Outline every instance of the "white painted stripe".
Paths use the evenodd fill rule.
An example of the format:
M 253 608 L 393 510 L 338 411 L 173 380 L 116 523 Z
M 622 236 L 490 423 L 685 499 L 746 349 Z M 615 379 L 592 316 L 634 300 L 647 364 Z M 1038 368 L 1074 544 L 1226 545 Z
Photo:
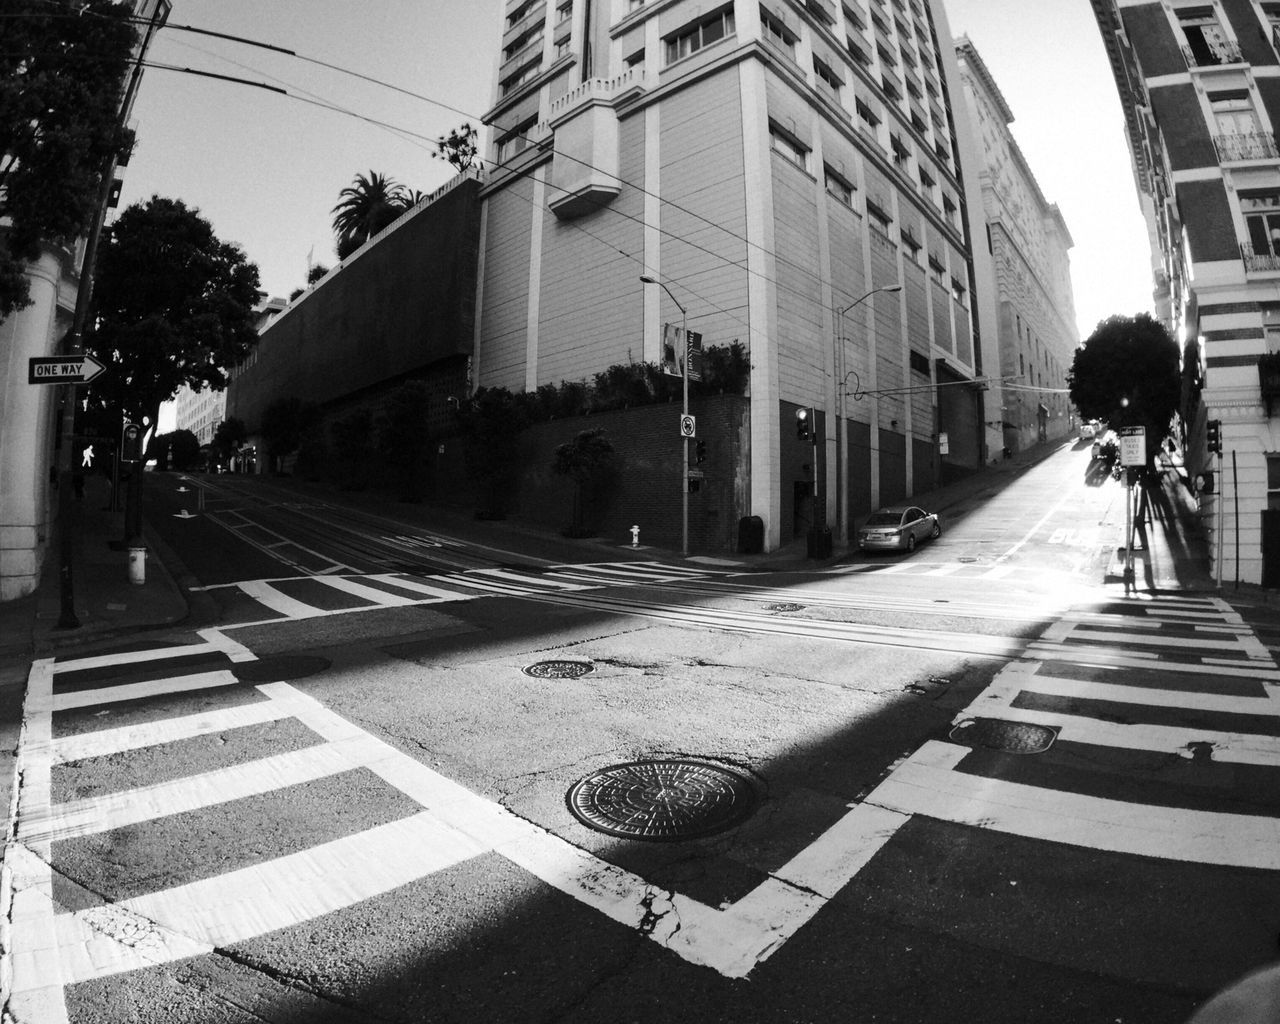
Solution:
M 126 752 L 264 723 L 287 717 L 287 712 L 267 700 L 254 703 L 207 711 L 191 715 L 68 736 L 53 741 L 53 763 L 57 764 Z
M 318 576 L 317 581 L 332 588 L 366 600 L 381 606 L 398 607 L 420 603 L 412 599 L 368 586 L 346 577 L 336 576 Z
M 574 590 L 589 589 L 582 585 L 552 578 L 550 574 L 526 575 L 503 570 L 495 569 L 493 570 L 481 570 L 467 574 L 477 576 L 510 581 L 525 586 L 543 589 Z
M 1099 631 L 1076 625 L 1070 632 L 1071 639 L 1123 647 L 1129 644 L 1157 645 L 1164 648 L 1181 648 L 1201 650 L 1222 650 L 1239 649 L 1241 645 L 1236 640 L 1218 640 L 1207 637 L 1186 638 L 1166 635 L 1155 637 L 1138 633 L 1126 633 L 1107 631 Z
M 230 670 L 217 670 L 209 672 L 59 694 L 52 696 L 52 710 L 58 712 L 103 704 L 116 703 L 175 693 L 240 684 Z
M 487 593 L 516 597 L 524 595 L 528 592 L 527 588 L 514 586 L 509 584 L 479 579 L 467 574 L 461 573 L 434 577 L 444 583 L 460 586 Z
M 1157 670 L 1164 673 L 1193 674 L 1199 676 L 1241 677 L 1275 683 L 1280 681 L 1280 671 L 1255 665 L 1236 662 L 1232 665 L 1222 665 L 1161 660 L 1153 653 L 1135 652 L 1118 652 L 1096 647 L 1075 647 L 1065 648 L 1032 641 L 1026 648 L 1025 656 L 1047 661 L 1056 661 L 1113 668 L 1131 668 Z
M 291 619 L 296 619 L 316 616 L 322 613 L 320 609 L 296 600 L 286 595 L 263 580 L 242 582 L 238 585 L 244 593 L 271 609 Z
M 884 566 L 879 572 L 880 575 L 896 574 L 906 572 L 912 572 L 920 567 L 913 563 L 902 561 Z
M 424 812 L 306 850 L 191 884 L 130 899 L 112 907 L 86 910 L 58 916 L 57 923 L 66 983 L 75 983 L 194 955 L 314 919 L 390 891 L 485 852 L 483 848 L 440 823 L 432 814 Z M 138 943 L 135 931 L 137 921 L 160 926 L 145 928 L 149 942 Z
M 163 647 L 137 651 L 115 653 L 54 662 L 53 672 L 64 673 L 114 666 L 145 663 L 211 653 L 221 649 L 215 644 L 206 642 L 197 644 Z
M 408 578 L 393 574 L 370 575 L 368 578 L 383 583 L 388 584 L 415 593 L 424 594 L 439 601 L 449 601 L 470 600 L 478 595 L 461 593 L 456 590 L 442 588 L 425 583 L 418 579 Z
M 21 835 L 40 841 L 60 841 L 99 833 L 238 800 L 332 776 L 359 766 L 348 751 L 335 744 L 322 744 L 163 783 L 68 802 L 53 807 L 48 817 L 26 816 L 21 823 Z
M 227 636 L 218 629 L 211 628 L 198 631 L 198 635 L 204 637 L 206 641 L 223 652 L 234 662 L 256 661 L 256 655 L 247 647 Z
M 1266 694 L 1255 697 L 1240 697 L 1201 692 L 1164 690 L 1108 683 L 1063 679 L 1040 675 L 1023 681 L 1022 691 L 1054 696 L 1170 708 L 1179 708 L 1196 711 L 1280 716 L 1280 702 L 1270 700 Z
M 940 577 L 949 576 L 965 568 L 965 566 L 959 563 L 944 565 L 921 574 L 930 577 Z
M 1014 566 L 1002 565 L 988 569 L 981 574 L 980 578 L 986 580 L 996 580 L 1004 578 L 1016 571 Z
M 1265 817 L 1143 805 L 1026 785 L 934 767 L 927 763 L 927 747 L 951 745 L 929 740 L 919 756 L 908 759 L 875 789 L 866 802 L 907 814 L 919 814 L 949 822 L 1099 850 L 1165 859 L 1280 871 L 1280 820 Z
M 1007 706 L 999 711 L 1000 719 L 1061 728 L 1058 736 L 1061 741 L 1170 754 L 1191 758 L 1191 744 L 1206 743 L 1212 745 L 1211 759 L 1218 762 L 1280 767 L 1280 736 L 1268 736 L 1141 724 L 1121 724 L 1067 714 Z M 970 715 L 963 713 L 956 718 L 957 723 Z

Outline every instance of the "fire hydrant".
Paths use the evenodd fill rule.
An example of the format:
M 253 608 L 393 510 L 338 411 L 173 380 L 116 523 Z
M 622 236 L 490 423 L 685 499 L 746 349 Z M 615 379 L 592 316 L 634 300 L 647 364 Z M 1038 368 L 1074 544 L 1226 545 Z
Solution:
M 638 547 L 639 534 L 640 530 L 639 525 L 633 525 L 630 529 L 632 536 L 632 548 Z

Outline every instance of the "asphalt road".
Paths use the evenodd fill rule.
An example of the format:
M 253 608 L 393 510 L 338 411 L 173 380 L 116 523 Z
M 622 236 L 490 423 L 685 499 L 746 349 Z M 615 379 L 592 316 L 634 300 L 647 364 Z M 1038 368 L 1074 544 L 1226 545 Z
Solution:
M 767 574 L 623 549 L 607 553 L 511 534 L 509 541 L 346 508 L 237 480 L 179 494 L 172 479 L 152 478 L 148 512 L 207 595 L 199 627 L 105 650 L 69 651 L 32 672 L 17 835 L 31 853 L 15 871 L 13 1011 L 23 1021 L 594 1021 L 1181 1022 L 1211 991 L 1276 956 L 1280 921 L 1280 726 L 1275 695 L 1280 673 L 1252 627 L 1208 594 L 1129 601 L 1100 583 L 1125 515 L 1118 485 L 1092 471 L 1087 452 L 1064 450 L 946 521 L 943 535 L 910 555 L 867 555 L 821 571 Z M 705 807 L 745 815 L 737 825 L 702 838 L 657 842 L 642 836 Z M 571 792 L 611 819 L 622 837 L 587 826 L 571 809 Z

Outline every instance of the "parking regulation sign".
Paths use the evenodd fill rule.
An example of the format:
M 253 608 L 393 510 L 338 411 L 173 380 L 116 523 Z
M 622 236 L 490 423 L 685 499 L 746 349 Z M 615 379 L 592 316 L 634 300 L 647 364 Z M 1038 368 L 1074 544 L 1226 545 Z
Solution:
M 1146 454 L 1145 427 L 1141 426 L 1124 427 L 1119 431 L 1121 465 L 1125 467 L 1139 467 L 1146 464 Z
M 692 438 L 696 436 L 696 418 L 691 415 L 682 415 L 680 419 L 680 435 L 685 438 Z

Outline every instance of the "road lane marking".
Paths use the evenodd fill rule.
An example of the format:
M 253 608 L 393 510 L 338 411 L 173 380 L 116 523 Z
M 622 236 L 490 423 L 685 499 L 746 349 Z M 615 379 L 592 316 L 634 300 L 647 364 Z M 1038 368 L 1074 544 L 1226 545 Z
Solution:
M 163 646 L 142 650 L 129 652 L 123 656 L 120 652 L 86 657 L 56 662 L 56 672 L 67 673 L 114 666 L 121 663 L 123 657 L 130 662 L 141 663 L 208 654 L 227 650 L 221 643 L 207 641 L 201 643 L 176 646 Z M 238 648 L 242 645 L 234 644 Z
M 290 597 L 263 580 L 238 583 L 239 589 L 268 608 L 281 614 L 290 619 L 308 618 L 323 614 L 322 610 Z
M 67 736 L 54 740 L 52 759 L 55 764 L 111 755 L 275 721 L 288 716 L 287 712 L 269 701 L 227 707 L 190 715 Z
M 317 576 L 317 581 L 332 588 L 360 598 L 376 605 L 391 607 L 401 607 L 421 603 L 413 599 L 364 585 L 349 578 L 340 576 Z
M 427 811 L 305 850 L 211 878 L 110 905 L 57 915 L 64 981 L 71 984 L 204 953 L 349 907 L 430 875 L 486 852 L 484 848 L 448 827 Z M 118 937 L 136 935 L 140 927 L 149 944 L 127 943 Z
M 50 710 L 58 712 L 104 704 L 139 700 L 149 697 L 226 686 L 240 685 L 240 682 L 230 670 L 217 670 L 181 676 L 51 695 Z
M 1118 684 L 1056 678 L 1047 676 L 1036 676 L 1025 679 L 1021 685 L 1023 691 L 1049 696 L 1075 699 L 1135 704 L 1166 708 L 1192 708 L 1198 711 L 1280 717 L 1280 702 L 1270 699 L 1265 692 L 1256 697 L 1239 697 L 1201 692 L 1190 695 L 1183 691 L 1155 689 Z
M 867 801 L 890 810 L 1047 841 L 1130 855 L 1266 870 L 1280 870 L 1280 820 L 1255 815 L 1224 813 L 1133 803 L 1028 785 L 938 767 L 931 762 L 932 748 L 953 746 L 933 739 L 903 763 L 868 796 Z M 959 757 L 970 752 L 968 747 L 958 747 Z

